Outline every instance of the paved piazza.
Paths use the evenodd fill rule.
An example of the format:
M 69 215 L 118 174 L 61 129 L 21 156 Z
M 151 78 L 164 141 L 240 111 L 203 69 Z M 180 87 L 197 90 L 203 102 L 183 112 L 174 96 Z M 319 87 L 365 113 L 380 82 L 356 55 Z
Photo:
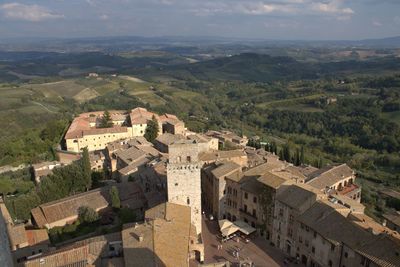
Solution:
M 232 239 L 222 244 L 222 249 L 218 249 L 218 245 L 221 244 L 218 239 L 219 230 L 218 221 L 211 221 L 203 218 L 203 223 L 202 234 L 205 247 L 205 263 L 214 263 L 220 261 L 227 261 L 231 262 L 232 266 L 239 266 L 239 262 L 252 261 L 254 265 L 253 266 L 269 266 L 273 267 L 286 266 L 302 266 L 299 264 L 289 263 L 285 265 L 284 262 L 285 257 L 282 252 L 268 244 L 270 243 L 261 236 L 250 239 L 250 243 L 246 243 L 241 240 L 238 242 Z M 233 251 L 239 249 L 239 260 L 233 256 Z M 249 265 L 242 265 L 243 266 L 251 266 Z M 191 264 L 191 266 L 197 266 L 192 264 Z

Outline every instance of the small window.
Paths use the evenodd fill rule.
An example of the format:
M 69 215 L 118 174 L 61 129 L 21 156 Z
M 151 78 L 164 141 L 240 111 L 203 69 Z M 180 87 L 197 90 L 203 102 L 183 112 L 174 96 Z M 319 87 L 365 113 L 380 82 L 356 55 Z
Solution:
M 254 197 L 253 200 L 254 203 L 257 203 L 257 197 Z
M 175 186 L 178 186 L 178 183 L 175 183 Z
M 335 245 L 333 244 L 331 244 L 331 251 L 334 251 L 335 249 Z
M 331 260 L 328 261 L 328 266 L 331 267 L 333 266 L 333 264 Z
M 187 162 L 191 162 L 191 157 L 190 156 L 186 156 L 188 157 L 186 158 Z
M 190 199 L 191 198 L 187 197 L 187 205 L 190 205 Z
M 312 253 L 315 254 L 315 247 L 313 245 L 312 249 Z
M 346 251 L 344 254 L 345 258 L 348 258 L 348 253 Z
M 247 198 L 248 200 L 248 193 L 246 191 L 244 196 L 246 200 Z

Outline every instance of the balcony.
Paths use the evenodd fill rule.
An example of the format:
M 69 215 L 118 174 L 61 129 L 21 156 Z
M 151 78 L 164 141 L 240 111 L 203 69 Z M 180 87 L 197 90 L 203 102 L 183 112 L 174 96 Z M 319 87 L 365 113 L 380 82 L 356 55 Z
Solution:
M 339 190 L 338 189 L 338 193 L 342 195 L 346 195 L 351 192 L 355 191 L 354 193 L 356 193 L 356 191 L 361 190 L 361 188 L 355 184 L 352 184 L 348 185 L 344 187 Z

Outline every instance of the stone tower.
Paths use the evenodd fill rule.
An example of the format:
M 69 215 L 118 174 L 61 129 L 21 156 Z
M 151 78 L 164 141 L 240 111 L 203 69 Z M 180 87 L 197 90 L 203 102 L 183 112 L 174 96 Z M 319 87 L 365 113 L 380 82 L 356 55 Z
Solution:
M 191 207 L 191 220 L 196 229 L 197 234 L 201 233 L 201 185 L 201 163 L 198 158 L 199 150 L 198 142 L 191 140 L 184 140 L 175 142 L 169 146 L 169 158 L 167 166 L 167 176 L 168 198 L 168 202 L 189 206 Z

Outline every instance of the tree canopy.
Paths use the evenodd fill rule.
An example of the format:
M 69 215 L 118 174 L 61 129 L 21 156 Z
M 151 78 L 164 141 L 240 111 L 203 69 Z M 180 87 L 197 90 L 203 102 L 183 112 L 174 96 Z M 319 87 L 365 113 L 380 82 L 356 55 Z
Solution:
M 93 222 L 99 219 L 99 217 L 96 211 L 92 208 L 86 206 L 82 206 L 78 208 L 78 217 L 80 222 L 89 223 Z
M 110 114 L 108 110 L 106 110 L 103 115 L 100 120 L 99 128 L 111 128 L 113 125 L 112 119 Z

